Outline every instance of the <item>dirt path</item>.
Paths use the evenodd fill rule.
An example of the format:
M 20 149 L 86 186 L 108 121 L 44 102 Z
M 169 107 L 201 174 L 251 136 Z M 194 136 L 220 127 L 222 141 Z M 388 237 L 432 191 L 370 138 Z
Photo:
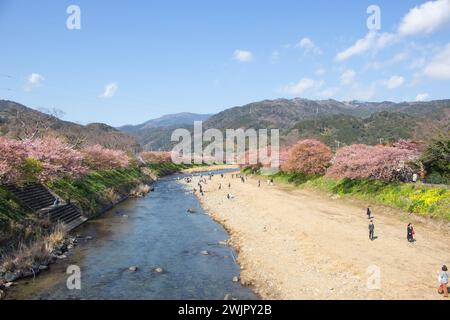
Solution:
M 336 200 L 307 190 L 291 189 L 280 186 L 269 186 L 262 179 L 261 188 L 257 188 L 257 178 L 250 178 L 245 184 L 228 174 L 223 179 L 217 175 L 204 186 L 205 194 L 200 200 L 206 210 L 230 231 L 232 245 L 239 249 L 239 262 L 242 266 L 241 281 L 255 286 L 257 292 L 264 298 L 293 299 L 443 299 L 436 293 L 437 283 L 437 273 L 442 263 L 450 264 L 450 237 L 424 225 L 415 225 L 417 241 L 413 244 L 406 242 L 406 223 L 394 216 L 374 211 L 375 234 L 379 237 L 374 241 L 368 240 L 368 221 L 363 208 L 341 200 Z M 371 265 L 380 269 L 380 290 L 369 290 L 367 286 L 368 277 L 373 278 L 375 274 L 367 271 Z M 225 196 L 230 193 L 235 197 L 230 200 Z M 197 180 L 193 180 L 192 186 L 197 186 Z M 223 190 L 217 190 L 220 182 Z

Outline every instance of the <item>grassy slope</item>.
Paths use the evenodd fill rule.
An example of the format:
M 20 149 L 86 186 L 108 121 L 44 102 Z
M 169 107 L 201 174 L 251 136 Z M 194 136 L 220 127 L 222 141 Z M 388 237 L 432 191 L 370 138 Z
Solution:
M 81 179 L 60 179 L 47 184 L 47 186 L 66 201 L 70 198 L 72 202 L 76 203 L 82 208 L 85 215 L 92 216 L 101 213 L 122 198 L 128 196 L 131 190 L 141 183 L 146 182 L 150 182 L 150 177 L 143 172 L 146 171 L 136 167 L 131 168 L 112 170 L 97 172 L 92 172 Z M 49 228 L 41 226 L 44 222 L 37 219 L 35 215 L 24 210 L 16 199 L 7 191 L 0 186 L 0 255 L 6 251 L 15 248 L 19 243 L 39 240 L 48 233 Z M 167 175 L 188 167 L 187 165 L 177 165 L 170 163 L 151 165 L 149 167 L 154 175 L 159 176 Z
M 82 179 L 72 180 L 74 179 L 59 179 L 48 184 L 48 187 L 65 200 L 70 199 L 80 205 L 85 213 L 95 214 L 100 212 L 102 208 L 108 205 L 108 191 L 117 193 L 119 196 L 123 196 L 139 183 L 144 176 L 140 169 L 136 168 L 121 169 L 102 171 L 98 171 L 92 172 Z
M 23 209 L 22 209 L 20 205 L 9 192 L 0 186 L 0 227 L 9 222 L 10 221 L 19 221 L 28 217 L 28 213 Z
M 273 176 L 276 181 L 290 183 L 300 187 L 313 188 L 328 192 L 342 196 L 354 197 L 362 200 L 373 201 L 377 203 L 394 207 L 402 210 L 420 215 L 450 220 L 450 190 L 444 187 L 430 186 L 421 184 L 405 183 L 384 183 L 379 181 L 353 180 L 346 179 L 336 180 L 323 177 L 308 178 L 302 175 L 279 173 Z
M 180 171 L 184 169 L 193 167 L 193 165 L 180 164 L 168 163 L 163 163 L 159 164 L 154 164 L 148 165 L 149 170 L 150 169 L 159 177 L 166 175 L 169 175 Z
M 111 206 L 111 198 L 115 195 L 119 198 L 127 196 L 132 189 L 142 182 L 150 180 L 149 176 L 145 175 L 141 169 L 134 167 L 135 168 L 120 169 L 89 173 L 85 178 L 77 180 L 65 179 L 56 180 L 48 185 L 48 187 L 66 200 L 69 198 L 73 201 L 76 201 L 83 209 L 85 213 L 96 214 L 101 212 L 106 207 Z M 158 177 L 174 173 L 186 167 L 183 165 L 178 165 L 171 163 L 164 163 L 148 166 L 152 173 Z

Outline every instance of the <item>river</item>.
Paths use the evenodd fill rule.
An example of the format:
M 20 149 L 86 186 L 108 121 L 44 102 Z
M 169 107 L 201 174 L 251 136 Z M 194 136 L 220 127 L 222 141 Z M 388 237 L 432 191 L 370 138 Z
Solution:
M 220 243 L 228 238 L 226 231 L 206 214 L 193 194 L 183 185 L 176 180 L 185 175 L 173 175 L 162 179 L 154 183 L 155 191 L 143 198 L 127 200 L 99 218 L 88 221 L 73 232 L 83 237 L 92 237 L 92 240 L 80 240 L 78 245 L 68 253 L 67 258 L 51 266 L 51 271 L 44 272 L 34 279 L 25 279 L 9 290 L 7 298 L 14 299 L 222 299 L 226 296 L 242 299 L 258 299 L 251 289 L 232 281 L 233 277 L 239 276 L 240 269 L 235 260 L 236 254 L 233 249 Z M 68 265 L 78 265 L 81 271 L 81 290 L 69 290 L 66 284 L 67 278 L 66 269 Z M 187 213 L 187 208 L 196 208 L 196 214 Z M 134 272 L 127 271 L 130 266 L 137 266 L 138 270 Z M 156 267 L 162 268 L 163 272 L 155 272 Z

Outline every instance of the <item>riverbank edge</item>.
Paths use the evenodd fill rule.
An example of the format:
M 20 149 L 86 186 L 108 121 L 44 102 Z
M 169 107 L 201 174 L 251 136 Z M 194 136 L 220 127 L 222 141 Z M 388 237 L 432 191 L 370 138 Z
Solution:
M 236 231 L 227 223 L 226 219 L 222 218 L 214 209 L 209 207 L 198 193 L 193 194 L 201 205 L 206 214 L 215 222 L 221 225 L 225 230 L 229 236 L 227 243 L 237 253 L 236 262 L 240 268 L 240 273 L 239 280 L 242 285 L 251 289 L 259 298 L 263 300 L 280 299 L 281 295 L 278 294 L 265 284 L 263 280 L 258 278 L 252 269 L 248 269 L 244 266 L 249 265 L 246 257 L 241 254 L 241 245 L 242 241 L 237 231 Z M 214 170 L 214 166 L 207 169 L 209 170 L 198 171 L 195 173 L 200 173 L 202 172 L 207 173 Z M 190 188 L 190 184 L 183 181 L 178 182 Z
M 67 232 L 57 225 L 51 233 L 41 239 L 35 239 L 29 247 L 31 249 L 40 245 L 44 246 L 46 241 L 50 238 L 55 238 L 54 234 L 58 233 L 58 239 L 53 244 L 54 248 L 48 254 L 48 258 L 34 265 L 28 270 L 17 270 L 13 272 L 0 270 L 0 300 L 3 300 L 7 295 L 7 290 L 18 281 L 31 277 L 35 277 L 44 271 L 51 271 L 49 266 L 61 259 L 65 259 L 68 252 L 77 245 L 79 237 L 69 234 L 76 229 Z M 128 191 L 120 196 L 116 201 L 111 201 L 109 205 L 104 205 L 95 212 L 87 216 L 87 221 L 95 219 L 105 214 L 118 205 L 131 198 L 134 190 L 144 184 L 151 185 L 160 178 L 181 172 L 188 169 L 189 165 L 178 165 L 171 163 L 163 163 L 146 166 L 140 169 L 142 174 L 141 178 L 134 181 L 128 185 Z M 16 256 L 23 253 L 19 247 L 16 251 L 10 253 L 9 256 Z M 147 192 L 140 191 L 141 195 L 132 197 L 145 196 L 153 190 L 149 187 Z M 49 188 L 50 192 L 58 194 L 55 190 Z M 117 190 L 122 189 L 122 186 L 118 186 Z M 4 256 L 0 261 L 4 263 Z
M 190 168 L 181 170 L 181 172 L 186 174 L 201 173 L 206 173 L 215 171 L 226 170 L 234 169 L 238 170 L 239 166 L 238 165 L 230 164 L 224 164 L 222 165 L 209 165 L 203 166 L 203 165 Z

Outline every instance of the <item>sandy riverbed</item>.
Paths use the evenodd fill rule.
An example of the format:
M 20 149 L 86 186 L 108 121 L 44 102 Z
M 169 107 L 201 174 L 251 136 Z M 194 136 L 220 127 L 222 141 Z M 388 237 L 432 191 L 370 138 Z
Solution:
M 223 179 L 217 174 L 204 187 L 205 194 L 200 200 L 205 209 L 230 232 L 232 245 L 239 251 L 238 259 L 242 268 L 241 281 L 245 284 L 251 284 L 263 298 L 286 299 L 444 299 L 437 294 L 437 273 L 442 264 L 450 265 L 450 234 L 422 224 L 415 225 L 417 242 L 409 244 L 406 239 L 406 221 L 376 206 L 374 214 L 375 232 L 378 237 L 375 241 L 368 240 L 368 221 L 363 206 L 306 190 L 296 189 L 282 185 L 269 186 L 262 179 L 260 189 L 257 185 L 258 177 L 250 178 L 244 184 L 227 173 Z M 370 266 L 376 266 L 380 271 L 380 289 L 368 289 L 367 281 L 374 276 L 374 271 L 367 273 Z M 230 193 L 235 197 L 230 200 L 225 196 Z M 197 186 L 197 177 L 190 185 Z M 220 182 L 223 189 L 218 188 Z

